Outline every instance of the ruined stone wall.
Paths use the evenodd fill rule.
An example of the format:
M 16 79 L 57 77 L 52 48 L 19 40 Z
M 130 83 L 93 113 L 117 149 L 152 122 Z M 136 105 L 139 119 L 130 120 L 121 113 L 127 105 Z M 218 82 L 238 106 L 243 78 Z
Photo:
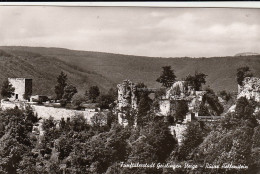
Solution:
M 13 102 L 1 100 L 1 109 L 4 110 L 8 109 L 12 109 L 16 107 L 18 107 L 20 109 L 25 109 L 26 107 L 26 103 L 25 102 L 21 102 L 11 101 Z
M 246 97 L 248 99 L 252 99 L 258 102 L 260 102 L 260 78 L 254 77 L 246 77 L 243 82 L 241 86 L 239 86 L 239 93 L 237 97 L 238 98 L 242 97 Z
M 86 118 L 88 123 L 91 124 L 90 119 L 98 112 L 94 112 L 86 110 L 73 110 L 69 109 L 61 108 L 48 107 L 40 105 L 35 105 L 29 104 L 25 102 L 15 102 L 3 101 L 2 99 L 1 104 L 1 106 L 2 110 L 11 109 L 15 107 L 16 106 L 21 109 L 25 109 L 27 105 L 30 105 L 32 108 L 35 114 L 37 113 L 38 117 L 40 117 L 44 119 L 48 119 L 50 116 L 55 118 L 53 119 L 56 120 L 61 120 L 61 118 L 67 119 L 68 117 L 72 117 L 78 115 L 83 115 L 85 119 Z
M 77 115 L 81 115 L 85 117 L 83 118 L 86 118 L 88 123 L 90 123 L 90 119 L 98 112 L 92 112 L 80 110 L 72 110 L 63 108 L 59 108 L 49 107 L 37 105 L 31 105 L 31 106 L 36 114 L 37 112 L 38 117 L 42 117 L 44 119 L 48 119 L 50 116 L 55 118 L 53 119 L 56 120 L 61 120 L 61 118 L 64 118 L 66 120 L 69 116 L 69 118 Z

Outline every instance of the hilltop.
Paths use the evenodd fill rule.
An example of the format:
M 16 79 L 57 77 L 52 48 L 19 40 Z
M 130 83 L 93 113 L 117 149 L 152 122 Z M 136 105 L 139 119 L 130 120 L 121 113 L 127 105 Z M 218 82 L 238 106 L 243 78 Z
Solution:
M 259 53 L 247 52 L 243 52 L 245 53 L 239 53 L 234 56 L 251 56 L 260 55 Z
M 236 76 L 236 69 L 241 66 L 249 66 L 255 76 L 260 76 L 260 55 L 244 56 L 243 55 L 226 57 L 196 58 L 190 58 L 186 57 L 182 58 L 171 58 L 149 57 L 117 54 L 97 52 L 72 50 L 60 48 L 30 47 L 0 47 L 4 52 L 12 56 L 8 58 L 0 55 L 1 68 L 0 71 L 0 82 L 5 78 L 11 76 L 28 76 L 34 78 L 34 84 L 38 86 L 39 84 L 39 91 L 45 92 L 53 88 L 56 82 L 56 77 L 61 70 L 65 71 L 68 75 L 72 83 L 83 89 L 90 85 L 95 84 L 99 86 L 104 90 L 114 87 L 118 83 L 125 79 L 130 79 L 134 82 L 143 82 L 150 87 L 158 87 L 161 85 L 156 82 L 156 78 L 160 75 L 162 66 L 169 65 L 175 70 L 175 73 L 179 80 L 185 78 L 188 74 L 192 74 L 196 71 L 202 72 L 208 75 L 206 79 L 209 86 L 217 91 L 222 90 L 233 91 L 237 91 Z

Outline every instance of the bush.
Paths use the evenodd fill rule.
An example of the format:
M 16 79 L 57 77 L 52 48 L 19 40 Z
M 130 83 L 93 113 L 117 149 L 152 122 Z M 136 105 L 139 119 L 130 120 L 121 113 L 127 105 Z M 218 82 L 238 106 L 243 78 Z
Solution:
M 72 105 L 77 109 L 81 109 L 81 106 L 80 105 L 87 100 L 86 99 L 84 96 L 83 96 L 79 94 L 75 94 L 72 98 Z
M 228 101 L 232 98 L 231 93 L 229 93 L 224 90 L 223 90 L 219 92 L 219 96 L 223 99 L 227 101 Z
M 237 100 L 235 112 L 236 114 L 236 118 L 241 119 L 241 118 L 244 119 L 249 119 L 253 117 L 253 115 L 255 108 L 254 104 L 250 102 L 244 97 L 241 97 Z
M 60 100 L 60 105 L 61 107 L 65 107 L 67 104 L 67 100 L 63 99 Z
M 115 103 L 114 102 L 113 96 L 109 95 L 110 94 L 107 94 L 99 96 L 99 99 L 98 97 L 97 101 L 99 104 L 98 106 L 102 109 L 110 109 L 111 104 Z

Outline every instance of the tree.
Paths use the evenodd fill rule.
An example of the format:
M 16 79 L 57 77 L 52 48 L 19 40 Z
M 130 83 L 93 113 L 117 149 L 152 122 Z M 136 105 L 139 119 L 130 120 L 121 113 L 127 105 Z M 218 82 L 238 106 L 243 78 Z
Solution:
M 206 116 L 210 115 L 210 114 L 209 110 L 207 106 L 205 106 L 205 103 L 202 103 L 200 104 L 198 110 L 199 108 L 198 113 L 198 115 L 201 116 Z
M 64 89 L 64 93 L 62 97 L 63 100 L 64 98 L 67 102 L 71 101 L 71 100 L 75 93 L 76 95 L 77 91 L 77 90 L 75 86 L 71 85 L 67 85 Z
M 88 172 L 84 172 L 87 173 L 105 173 L 109 166 L 110 166 L 116 162 L 118 162 L 125 161 L 127 154 L 127 147 L 128 143 L 127 140 L 129 137 L 129 133 L 119 125 L 115 125 L 109 130 L 111 131 L 107 132 L 101 133 L 96 136 L 91 137 L 89 140 L 86 144 L 86 155 L 88 164 L 90 167 L 88 168 Z M 81 173 L 83 172 L 78 172 Z
M 56 99 L 62 99 L 64 93 L 64 89 L 67 85 L 67 76 L 62 70 L 60 74 L 57 78 L 57 85 L 55 87 Z
M 96 102 L 97 97 L 100 95 L 100 91 L 98 87 L 99 86 L 91 86 L 88 91 L 87 90 L 85 95 L 89 97 L 88 98 L 93 102 Z
M 5 80 L 2 87 L 1 92 L 1 96 L 4 98 L 9 98 L 13 96 L 14 94 L 15 88 L 11 85 L 13 84 L 10 84 L 8 80 Z
M 67 120 L 67 126 L 68 124 L 70 128 L 70 130 L 72 130 L 77 132 L 84 131 L 85 131 L 89 129 L 89 126 L 86 118 L 83 117 L 85 116 L 78 114 L 80 115 L 76 115 L 72 117 L 71 121 L 69 121 L 69 125 L 68 122 Z
M 118 123 L 118 119 L 116 114 L 115 114 L 111 111 L 107 113 L 107 124 L 111 129 L 111 127 L 113 124 L 114 123 Z
M 242 85 L 243 80 L 247 77 L 252 77 L 253 75 L 250 71 L 249 67 L 247 66 L 243 66 L 245 67 L 241 67 L 237 69 L 237 83 L 240 85 Z
M 253 117 L 253 115 L 255 108 L 246 98 L 247 97 L 240 97 L 237 101 L 236 105 L 235 114 L 236 114 L 236 118 L 243 119 L 249 119 Z
M 101 95 L 97 100 L 98 104 L 99 102 L 98 106 L 102 109 L 108 109 L 112 108 L 110 107 L 114 102 L 113 96 L 112 96 L 108 94 L 103 94 L 105 95 Z
M 194 89 L 195 90 L 197 91 L 201 90 L 202 84 L 205 84 L 206 82 L 205 78 L 207 77 L 205 76 L 208 76 L 203 73 L 201 73 L 195 72 L 194 76 L 190 75 L 188 75 L 185 80 L 186 82 L 187 80 L 188 85 L 192 86 Z
M 179 100 L 181 101 L 177 101 L 176 111 L 175 116 L 175 120 L 179 120 L 183 121 L 184 118 L 188 111 L 189 111 L 187 102 L 183 100 Z
M 38 173 L 36 167 L 36 160 L 33 155 L 33 153 L 29 153 L 25 155 L 24 155 L 18 166 L 17 170 L 16 170 L 18 174 L 31 173 L 35 174 Z
M 177 154 L 179 160 L 184 160 L 188 158 L 189 158 L 189 154 L 197 147 L 202 143 L 203 139 L 203 134 L 198 122 L 190 122 L 189 124 L 188 122 L 187 128 L 184 134 L 184 139 L 182 144 L 178 150 L 178 156 Z
M 171 66 L 165 66 L 161 68 L 163 68 L 163 70 L 161 75 L 156 81 L 163 84 L 162 85 L 162 86 L 167 87 L 167 88 L 172 86 L 172 85 L 175 81 L 176 77 L 173 70 L 172 71 Z
M 229 93 L 224 90 L 223 90 L 219 92 L 219 94 L 221 97 L 223 99 L 227 101 L 229 101 L 232 97 L 231 93 Z
M 222 105 L 219 101 L 218 98 L 212 89 L 208 88 L 206 88 L 207 93 L 202 97 L 202 102 L 199 107 L 199 115 L 202 114 L 202 116 L 211 115 L 221 115 L 219 114 L 223 113 L 224 109 Z
M 130 151 L 127 163 L 131 163 L 132 162 L 136 163 L 138 162 L 143 164 L 148 163 L 146 164 L 157 163 L 166 163 L 166 160 L 177 145 L 177 141 L 176 140 L 171 134 L 168 127 L 168 124 L 166 123 L 162 120 L 159 120 L 155 122 L 150 122 L 147 127 L 146 127 L 139 132 L 139 136 L 137 136 L 135 141 L 131 142 L 131 151 Z M 134 174 L 141 173 L 146 173 L 157 174 L 162 173 L 162 169 L 150 168 L 133 168 L 131 169 L 127 168 L 123 168 L 122 172 L 118 172 L 121 173 L 136 173 Z
M 140 82 L 136 84 L 136 89 L 143 89 L 141 90 L 137 90 L 136 92 L 137 100 L 137 104 L 139 104 L 140 100 L 142 95 L 149 95 L 149 93 L 147 89 L 147 86 L 142 82 Z
M 26 154 L 27 154 L 31 151 L 30 147 L 32 147 L 33 143 L 31 138 L 29 134 L 31 133 L 32 129 L 31 129 L 33 124 L 32 124 L 27 112 L 25 115 L 24 111 L 17 109 L 10 109 L 0 113 L 0 119 L 2 123 L 4 123 L 5 127 L 4 134 L 0 139 L 0 173 L 16 173 L 17 170 L 20 162 Z
M 136 110 L 129 108 L 126 109 L 125 118 L 126 118 L 128 122 L 128 126 L 132 127 L 135 123 L 136 115 Z
M 109 95 L 113 97 L 114 100 L 118 99 L 117 98 L 117 94 L 118 96 L 117 91 L 115 88 L 110 88 L 108 92 Z
M 97 113 L 90 119 L 93 126 L 94 127 L 101 127 L 106 125 L 107 123 L 107 117 L 104 113 L 100 112 Z
M 163 120 L 159 120 L 155 122 L 151 122 L 149 125 L 148 131 L 149 133 L 144 135 L 148 138 L 146 139 L 148 143 L 148 144 L 152 145 L 155 149 L 155 154 L 157 158 L 158 162 L 164 163 L 166 159 L 167 159 L 174 148 L 176 147 L 177 143 L 176 139 L 174 139 L 174 138 L 170 132 L 169 125 L 165 122 Z
M 57 149 L 59 153 L 58 156 L 59 160 L 63 160 L 64 158 L 68 157 L 73 148 L 73 142 L 72 138 L 66 136 L 63 136 L 59 137 L 57 145 Z
M 81 109 L 81 105 L 84 101 L 85 103 L 86 98 L 85 100 L 85 97 L 78 93 L 76 94 L 72 97 L 72 102 L 73 106 L 77 109 Z
M 148 123 L 148 112 L 150 111 L 151 107 L 152 101 L 147 94 L 143 94 L 141 97 L 140 101 L 138 105 L 137 123 L 137 125 L 142 127 Z

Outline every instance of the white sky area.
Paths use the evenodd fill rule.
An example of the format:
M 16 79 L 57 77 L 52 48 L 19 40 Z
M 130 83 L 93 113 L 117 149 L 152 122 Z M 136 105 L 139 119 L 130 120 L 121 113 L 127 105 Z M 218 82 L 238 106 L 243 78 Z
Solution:
M 94 51 L 158 57 L 185 57 L 183 56 L 196 57 L 231 56 L 243 52 L 253 52 L 260 53 L 260 9 L 202 8 L 172 8 L 126 7 L 61 7 L 27 6 L 0 6 L 0 46 L 28 46 L 59 47 L 78 50 Z

